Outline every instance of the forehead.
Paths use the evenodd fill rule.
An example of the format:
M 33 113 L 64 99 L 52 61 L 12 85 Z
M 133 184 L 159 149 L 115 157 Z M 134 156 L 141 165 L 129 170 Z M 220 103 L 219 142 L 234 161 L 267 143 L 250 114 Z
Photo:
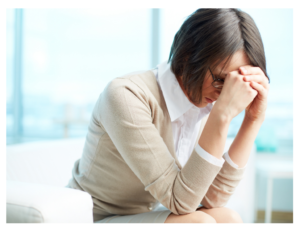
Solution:
M 218 73 L 220 73 L 222 70 L 222 73 L 226 74 L 229 72 L 238 70 L 240 66 L 250 65 L 250 63 L 249 59 L 246 54 L 243 50 L 239 50 L 234 54 L 233 55 L 230 61 L 228 61 L 227 65 L 224 67 L 226 60 L 222 62 L 217 66 L 216 71 Z

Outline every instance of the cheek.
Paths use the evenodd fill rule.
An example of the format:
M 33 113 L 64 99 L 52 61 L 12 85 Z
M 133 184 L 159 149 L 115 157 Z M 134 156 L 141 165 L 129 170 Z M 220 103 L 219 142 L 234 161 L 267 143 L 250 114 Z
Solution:
M 210 94 L 215 92 L 215 88 L 209 84 L 210 85 L 203 86 L 202 91 L 202 96 L 206 96 Z
M 211 96 L 212 92 L 213 94 L 215 90 L 215 88 L 211 85 L 212 81 L 209 76 L 207 76 L 204 81 L 203 83 L 202 92 L 202 97 Z
M 206 77 L 203 83 L 203 92 L 204 90 L 208 90 L 214 87 L 211 85 L 212 81 L 210 78 L 211 77 Z

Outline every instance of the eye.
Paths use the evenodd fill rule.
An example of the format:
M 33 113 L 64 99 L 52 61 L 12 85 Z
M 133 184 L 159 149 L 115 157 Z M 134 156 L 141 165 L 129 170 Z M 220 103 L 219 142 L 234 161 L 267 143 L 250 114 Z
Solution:
M 219 76 L 215 76 L 215 78 L 217 81 L 224 82 L 225 79 L 223 78 L 217 77 Z

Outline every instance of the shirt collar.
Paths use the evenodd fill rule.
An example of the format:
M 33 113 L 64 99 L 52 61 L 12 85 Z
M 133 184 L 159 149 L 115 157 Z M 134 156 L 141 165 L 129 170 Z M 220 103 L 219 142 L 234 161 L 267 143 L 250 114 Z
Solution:
M 172 122 L 181 116 L 185 113 L 191 108 L 195 108 L 199 110 L 205 112 L 202 114 L 208 114 L 212 108 L 213 105 L 210 102 L 205 108 L 200 108 L 191 103 L 182 90 L 174 74 L 171 70 L 169 64 L 165 61 L 157 66 L 158 72 L 157 74 L 159 83 L 169 112 L 170 116 Z

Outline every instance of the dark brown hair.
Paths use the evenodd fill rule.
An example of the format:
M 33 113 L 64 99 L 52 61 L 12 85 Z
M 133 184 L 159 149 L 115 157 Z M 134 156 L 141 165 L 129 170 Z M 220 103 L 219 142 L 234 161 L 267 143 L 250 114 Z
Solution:
M 253 19 L 246 13 L 238 9 L 202 9 L 197 10 L 187 18 L 178 31 L 175 36 L 172 44 L 168 62 L 171 62 L 171 69 L 178 80 L 182 76 L 181 82 L 184 88 L 187 92 L 192 102 L 198 105 L 201 101 L 202 87 L 205 76 L 210 66 L 212 71 L 223 61 L 225 61 L 223 68 L 227 65 L 235 52 L 242 49 L 248 57 L 251 65 L 260 67 L 267 77 L 266 68 L 266 62 L 263 44 L 259 31 Z

